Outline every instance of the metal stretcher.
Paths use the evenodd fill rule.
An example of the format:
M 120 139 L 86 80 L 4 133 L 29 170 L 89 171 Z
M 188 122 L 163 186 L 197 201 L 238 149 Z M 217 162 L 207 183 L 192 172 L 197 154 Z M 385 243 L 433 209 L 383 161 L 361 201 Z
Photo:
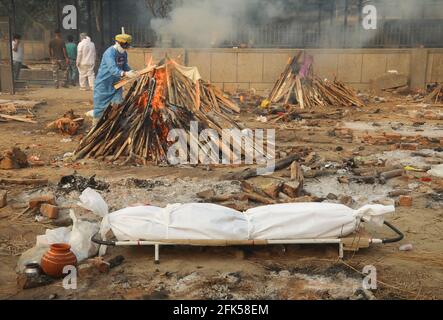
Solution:
M 96 244 L 110 246 L 154 246 L 155 252 L 154 263 L 160 264 L 160 246 L 214 246 L 218 247 L 231 246 L 257 246 L 272 245 L 311 244 L 338 244 L 339 259 L 344 258 L 344 251 L 357 251 L 361 249 L 370 247 L 371 245 L 395 243 L 400 241 L 404 238 L 404 234 L 389 222 L 385 221 L 383 224 L 397 235 L 393 238 L 379 239 L 373 238 L 362 229 L 349 236 L 343 238 L 317 239 L 273 240 L 195 240 L 177 239 L 126 241 L 116 241 L 102 240 L 98 233 L 93 236 L 91 240 Z

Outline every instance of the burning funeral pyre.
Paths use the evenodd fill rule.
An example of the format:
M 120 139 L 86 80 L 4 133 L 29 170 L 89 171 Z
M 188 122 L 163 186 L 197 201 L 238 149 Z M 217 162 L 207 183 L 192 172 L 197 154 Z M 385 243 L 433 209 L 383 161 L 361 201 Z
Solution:
M 192 123 L 198 123 L 198 130 L 212 129 L 221 137 L 225 128 L 241 134 L 243 128 L 229 116 L 240 111 L 239 107 L 214 86 L 200 78 L 197 68 L 190 68 L 182 66 L 167 57 L 161 66 L 156 67 L 133 83 L 126 95 L 123 103 L 117 106 L 110 105 L 98 123 L 81 142 L 75 153 L 75 159 L 90 158 L 114 161 L 118 159 L 126 159 L 125 162 L 134 161 L 141 164 L 146 164 L 151 161 L 157 164 L 168 162 L 168 150 L 175 142 L 168 137 L 172 130 L 184 130 L 188 138 L 182 148 L 187 151 L 189 146 L 193 143 L 198 145 L 199 150 L 207 150 L 205 156 L 210 158 L 210 163 L 218 163 L 220 158 L 233 160 L 237 153 L 232 147 L 232 143 L 223 139 L 202 141 L 194 135 L 190 134 Z M 252 153 L 256 156 L 263 156 L 263 152 L 256 148 L 250 136 L 241 136 L 246 145 L 254 147 L 247 149 L 240 144 L 240 158 L 248 157 L 247 152 Z M 220 154 L 214 154 L 213 150 Z M 199 156 L 199 162 L 203 162 Z
M 301 109 L 307 108 L 311 109 L 319 107 L 336 106 L 349 107 L 354 106 L 363 108 L 364 104 L 354 91 L 341 82 L 335 79 L 334 81 L 324 80 L 312 75 L 312 67 L 313 60 L 311 56 L 306 56 L 302 64 L 298 62 L 300 58 L 301 53 L 290 60 L 285 69 L 275 84 L 267 99 L 263 102 L 262 106 L 265 107 L 270 104 L 276 104 L 280 103 L 287 104 L 298 104 Z

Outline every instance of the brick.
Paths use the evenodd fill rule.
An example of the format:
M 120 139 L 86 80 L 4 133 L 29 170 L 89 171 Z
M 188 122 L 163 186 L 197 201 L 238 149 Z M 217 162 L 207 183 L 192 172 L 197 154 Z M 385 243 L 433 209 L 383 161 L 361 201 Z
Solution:
M 7 191 L 1 190 L 0 191 L 0 208 L 2 208 L 6 206 L 7 204 Z
M 400 134 L 396 133 L 385 133 L 385 137 L 389 140 L 393 142 L 400 142 L 400 141 L 402 137 Z
M 403 195 L 399 197 L 399 206 L 404 207 L 412 207 L 413 201 L 412 197 L 411 196 L 407 196 Z
M 58 215 L 59 209 L 58 207 L 50 204 L 45 203 L 41 205 L 40 209 L 40 213 L 50 219 L 57 219 Z
M 38 208 L 44 203 L 54 205 L 55 207 L 56 203 L 55 196 L 53 195 L 46 195 L 44 196 L 36 197 L 31 199 L 29 202 L 29 208 L 33 209 Z
M 418 144 L 416 143 L 401 143 L 399 149 L 402 150 L 416 151 L 418 148 Z

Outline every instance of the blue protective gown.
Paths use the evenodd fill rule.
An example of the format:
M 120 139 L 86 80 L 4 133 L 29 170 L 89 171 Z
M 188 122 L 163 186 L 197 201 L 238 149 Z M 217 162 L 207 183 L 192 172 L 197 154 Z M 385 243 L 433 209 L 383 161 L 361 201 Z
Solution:
M 121 79 L 121 71 L 130 71 L 131 69 L 128 64 L 128 57 L 126 52 L 121 53 L 112 46 L 105 51 L 94 85 L 94 118 L 100 118 L 107 107 L 112 103 L 117 104 L 123 102 L 123 89 L 116 90 L 113 85 Z

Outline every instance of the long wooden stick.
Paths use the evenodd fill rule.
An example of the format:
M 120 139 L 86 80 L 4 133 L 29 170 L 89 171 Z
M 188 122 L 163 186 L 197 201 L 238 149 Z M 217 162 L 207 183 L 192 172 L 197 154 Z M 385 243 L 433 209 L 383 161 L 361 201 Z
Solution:
M 9 120 L 13 120 L 21 122 L 36 124 L 39 122 L 30 119 L 18 116 L 12 116 L 4 114 L 0 114 L 0 118 L 8 119 Z
M 117 90 L 134 81 L 138 79 L 152 71 L 157 67 L 155 66 L 150 66 L 138 71 L 137 70 L 138 76 L 134 78 L 129 78 L 123 79 L 118 82 L 115 85 L 114 83 L 114 88 Z

